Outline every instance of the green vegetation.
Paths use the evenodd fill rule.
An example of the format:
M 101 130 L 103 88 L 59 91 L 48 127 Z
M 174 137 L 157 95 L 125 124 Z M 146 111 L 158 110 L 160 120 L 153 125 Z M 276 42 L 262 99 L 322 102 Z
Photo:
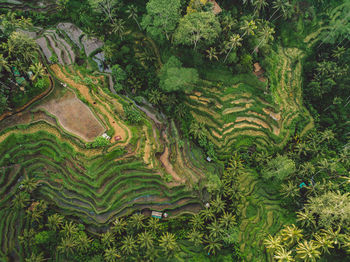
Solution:
M 349 115 L 350 101 L 349 0 L 313 1 L 267 0 L 156 0 L 127 2 L 120 0 L 78 0 L 14 1 L 4 0 L 0 5 L 0 261 L 256 261 L 347 261 L 350 251 L 350 135 Z

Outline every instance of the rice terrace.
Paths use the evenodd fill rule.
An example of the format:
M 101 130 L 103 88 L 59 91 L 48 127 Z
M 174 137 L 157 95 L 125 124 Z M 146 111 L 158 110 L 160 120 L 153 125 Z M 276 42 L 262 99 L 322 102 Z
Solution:
M 92 261 L 350 261 L 350 127 L 348 119 L 350 112 L 350 53 L 349 49 L 350 1 L 242 0 L 164 0 L 134 1 L 112 0 L 0 0 L 0 262 Z

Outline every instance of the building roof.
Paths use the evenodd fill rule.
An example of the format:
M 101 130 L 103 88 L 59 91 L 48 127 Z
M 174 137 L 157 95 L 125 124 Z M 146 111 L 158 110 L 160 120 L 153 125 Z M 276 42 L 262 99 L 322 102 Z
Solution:
M 208 2 L 209 2 L 213 3 L 213 13 L 216 15 L 222 12 L 222 9 L 221 8 L 215 0 L 209 0 Z

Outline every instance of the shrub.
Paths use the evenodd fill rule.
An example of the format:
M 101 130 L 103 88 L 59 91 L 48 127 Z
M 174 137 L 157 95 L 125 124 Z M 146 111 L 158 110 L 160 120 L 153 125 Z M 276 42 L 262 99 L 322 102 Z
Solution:
M 124 109 L 126 117 L 129 122 L 138 124 L 142 122 L 142 116 L 140 112 L 132 106 L 125 106 Z
M 109 140 L 108 140 L 105 138 L 101 136 L 97 137 L 96 137 L 94 141 L 90 143 L 88 143 L 86 144 L 87 148 L 96 148 L 108 146 L 110 144 Z

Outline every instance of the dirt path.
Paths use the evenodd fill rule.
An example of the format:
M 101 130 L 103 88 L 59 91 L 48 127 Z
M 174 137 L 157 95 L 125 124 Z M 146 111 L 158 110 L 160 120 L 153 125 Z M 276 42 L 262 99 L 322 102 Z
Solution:
M 94 107 L 98 108 L 101 113 L 106 116 L 110 125 L 114 130 L 115 132 L 111 139 L 111 142 L 116 142 L 114 135 L 118 135 L 122 137 L 123 143 L 117 143 L 118 146 L 123 146 L 127 145 L 130 141 L 131 137 L 131 131 L 126 126 L 121 123 L 121 120 L 118 120 L 112 116 L 113 114 L 107 110 L 105 106 L 103 106 L 104 102 L 102 101 L 96 96 L 93 98 L 89 91 L 91 90 L 86 86 L 81 84 L 75 83 L 73 79 L 69 78 L 62 72 L 61 68 L 57 65 L 51 65 L 51 69 L 60 80 L 68 84 L 78 90 L 81 95 L 86 99 L 88 103 Z M 95 103 L 97 99 L 101 103 Z
M 153 164 L 151 160 L 150 162 L 151 152 L 151 143 L 148 134 L 147 126 L 145 125 L 144 124 L 143 129 L 144 133 L 146 138 L 144 150 L 144 154 L 143 158 L 144 162 L 150 166 L 152 168 L 153 168 Z

